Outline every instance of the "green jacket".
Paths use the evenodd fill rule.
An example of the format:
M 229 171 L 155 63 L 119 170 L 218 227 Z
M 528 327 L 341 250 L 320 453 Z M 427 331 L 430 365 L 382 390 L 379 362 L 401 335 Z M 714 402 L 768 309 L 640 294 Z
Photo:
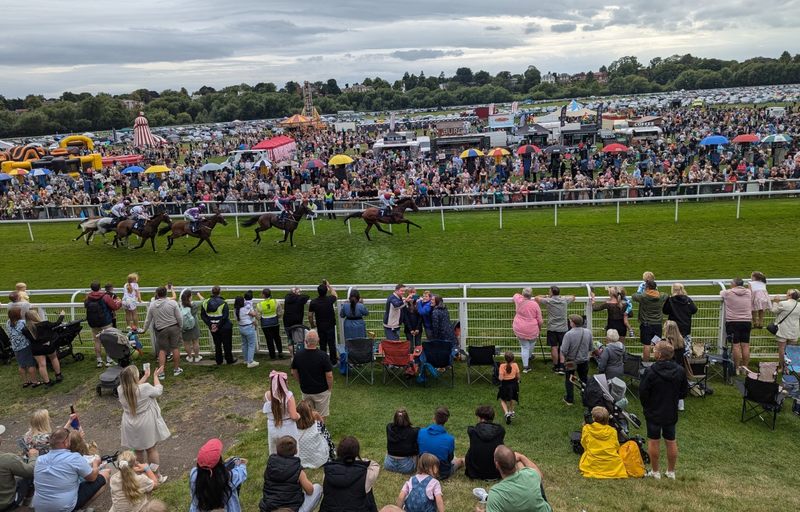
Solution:
M 663 314 L 662 310 L 664 302 L 668 299 L 668 294 L 656 292 L 658 295 L 652 295 L 645 292 L 633 294 L 632 301 L 639 303 L 638 315 L 637 316 L 639 322 L 643 324 L 661 324 L 663 319 Z
M 35 458 L 32 458 L 30 463 L 25 463 L 19 456 L 8 453 L 2 453 L 0 456 L 0 509 L 7 507 L 14 500 L 16 492 L 16 482 L 15 477 L 32 479 L 34 474 Z

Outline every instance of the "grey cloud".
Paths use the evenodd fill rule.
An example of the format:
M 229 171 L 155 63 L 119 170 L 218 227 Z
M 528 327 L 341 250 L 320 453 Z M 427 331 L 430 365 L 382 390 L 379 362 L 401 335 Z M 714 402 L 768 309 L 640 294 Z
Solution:
M 457 57 L 463 55 L 463 50 L 446 50 L 420 49 L 415 49 L 413 50 L 396 51 L 389 53 L 390 56 L 401 60 L 412 61 L 438 58 L 442 57 L 455 56 Z
M 586 32 L 603 30 L 604 26 L 603 25 L 598 23 L 599 24 L 588 24 L 581 26 L 581 30 Z
M 577 29 L 577 25 L 574 23 L 560 23 L 558 24 L 551 25 L 550 30 L 556 33 L 567 33 L 575 31 Z
M 537 33 L 542 31 L 542 27 L 539 24 L 531 22 L 526 25 L 524 31 L 525 34 L 530 34 Z
M 498 31 L 502 30 L 502 27 L 498 26 L 488 26 L 484 27 L 484 30 L 489 31 Z

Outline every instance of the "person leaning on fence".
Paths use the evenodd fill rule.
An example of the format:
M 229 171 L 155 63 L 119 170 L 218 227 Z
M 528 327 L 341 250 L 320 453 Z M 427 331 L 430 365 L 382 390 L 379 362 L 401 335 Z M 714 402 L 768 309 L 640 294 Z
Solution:
M 344 334 L 345 340 L 361 338 L 367 338 L 367 333 L 366 324 L 364 319 L 369 313 L 368 308 L 364 305 L 358 290 L 354 288 L 350 290 L 347 302 L 341 305 L 339 313 L 340 317 L 344 319 L 343 324 Z
M 651 279 L 647 279 L 644 283 L 644 291 L 635 293 L 631 299 L 639 304 L 638 311 L 638 318 L 640 325 L 640 338 L 643 349 L 643 353 L 642 357 L 643 361 L 649 361 L 650 357 L 651 345 L 656 337 L 660 339 L 662 335 L 663 305 L 668 297 L 665 293 L 658 292 L 657 283 Z
M 575 301 L 575 295 L 565 296 L 561 295 L 559 286 L 552 285 L 550 288 L 548 296 L 536 296 L 535 300 L 540 304 L 544 304 L 547 309 L 547 342 L 551 352 L 551 357 L 553 364 L 553 372 L 563 374 L 564 372 L 564 361 L 561 355 L 560 349 L 564 336 L 569 329 L 567 317 L 569 304 Z
M 777 327 L 777 331 L 775 335 L 778 347 L 778 359 L 779 367 L 783 372 L 785 369 L 785 348 L 787 343 L 796 344 L 800 333 L 800 307 L 798 307 L 800 298 L 800 292 L 796 289 L 789 289 L 785 296 L 775 295 L 772 299 L 771 309 L 775 316 L 775 323 Z
M 200 293 L 196 294 L 199 301 L 192 301 L 193 290 L 186 289 L 181 292 L 180 299 L 180 309 L 183 320 L 181 332 L 181 335 L 187 355 L 186 356 L 186 361 L 196 363 L 202 360 L 203 356 L 199 354 L 199 340 L 201 335 L 197 316 L 204 299 Z
M 405 288 L 404 284 L 397 284 L 394 291 L 386 300 L 383 319 L 384 335 L 386 340 L 399 341 L 400 337 L 399 333 L 401 321 L 401 316 L 402 310 L 407 304 L 404 296 Z
M 664 438 L 667 450 L 668 467 L 665 476 L 675 480 L 675 469 L 678 453 L 678 446 L 676 440 L 676 425 L 678 421 L 678 400 L 685 398 L 688 392 L 688 382 L 685 370 L 674 361 L 674 350 L 670 342 L 663 340 L 657 343 L 655 348 L 656 362 L 646 369 L 639 386 L 639 394 L 643 409 L 647 427 L 648 447 L 652 469 L 646 475 L 657 479 L 661 478 L 659 461 L 660 449 L 660 438 Z
M 316 329 L 319 336 L 320 350 L 329 352 L 331 363 L 336 366 L 338 360 L 338 356 L 336 344 L 336 318 L 335 305 L 338 298 L 336 290 L 331 286 L 327 280 L 324 280 L 318 287 L 318 297 L 312 300 L 309 304 L 308 316 L 309 324 L 312 329 Z
M 515 305 L 515 314 L 512 325 L 513 330 L 521 346 L 523 369 L 523 373 L 527 373 L 531 371 L 529 364 L 531 353 L 539 336 L 543 322 L 541 310 L 537 302 L 532 299 L 532 292 L 530 288 L 524 288 L 521 293 L 514 294 L 513 298 Z
M 737 277 L 732 280 L 730 288 L 720 292 L 724 305 L 725 329 L 727 337 L 733 343 L 733 358 L 737 374 L 741 373 L 739 368 L 749 366 L 750 356 L 750 339 L 752 327 L 752 311 L 751 290 L 745 287 L 742 279 Z
M 93 281 L 90 286 L 90 292 L 86 297 L 84 301 L 84 306 L 86 310 L 86 320 L 91 329 L 94 342 L 94 350 L 97 362 L 97 367 L 103 367 L 102 354 L 102 345 L 97 335 L 105 329 L 112 326 L 113 318 L 112 312 L 120 308 L 122 304 L 120 299 L 115 298 L 104 290 L 102 290 L 99 281 Z M 116 364 L 111 358 L 107 356 L 105 366 L 112 366 Z
M 680 283 L 673 283 L 671 291 L 671 296 L 663 303 L 662 312 L 667 315 L 667 319 L 676 322 L 681 335 L 686 340 L 687 344 L 691 343 L 692 316 L 696 314 L 698 309 L 691 298 L 687 295 L 684 285 Z
M 282 315 L 283 311 L 282 305 L 272 296 L 272 291 L 268 288 L 262 289 L 262 300 L 256 304 L 255 308 L 260 318 L 260 325 L 266 341 L 271 361 L 272 360 L 284 358 L 279 325 L 279 319 Z
M 590 330 L 584 327 L 584 320 L 580 315 L 572 314 L 568 318 L 571 329 L 565 334 L 561 349 L 565 362 L 565 394 L 563 401 L 568 405 L 574 405 L 574 387 L 572 379 L 575 374 L 585 386 L 588 378 L 589 363 L 590 353 L 592 349 L 592 334 Z
M 158 355 L 159 367 L 164 367 L 166 363 L 167 353 L 171 353 L 173 357 L 173 376 L 179 376 L 184 372 L 180 366 L 180 347 L 182 340 L 181 336 L 183 321 L 183 317 L 180 307 L 176 301 L 167 298 L 167 289 L 163 287 L 156 288 L 155 299 L 150 305 L 147 311 L 143 331 L 147 331 L 151 325 L 154 327 L 155 335 L 159 349 Z M 158 378 L 163 379 L 165 375 L 161 374 Z

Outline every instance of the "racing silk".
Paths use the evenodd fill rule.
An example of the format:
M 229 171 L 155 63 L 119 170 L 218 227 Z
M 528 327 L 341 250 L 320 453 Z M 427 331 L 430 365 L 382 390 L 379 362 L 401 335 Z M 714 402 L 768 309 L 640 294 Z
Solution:
M 131 215 L 134 219 L 139 220 L 145 220 L 149 219 L 149 216 L 142 205 L 136 205 L 131 210 Z
M 286 208 L 285 208 L 283 203 L 284 201 L 285 200 L 280 197 L 276 197 L 275 201 L 274 203 L 279 212 L 281 213 L 285 212 Z
M 394 200 L 394 196 L 391 196 L 388 198 L 385 197 L 385 194 L 384 194 L 380 196 L 381 207 L 385 210 L 388 211 L 395 205 Z
M 126 211 L 126 207 L 123 202 L 119 202 L 111 208 L 111 212 L 112 216 L 119 218 L 125 218 L 127 215 Z
M 184 218 L 189 221 L 194 222 L 201 220 L 200 209 L 197 207 L 193 207 L 188 209 L 184 213 Z

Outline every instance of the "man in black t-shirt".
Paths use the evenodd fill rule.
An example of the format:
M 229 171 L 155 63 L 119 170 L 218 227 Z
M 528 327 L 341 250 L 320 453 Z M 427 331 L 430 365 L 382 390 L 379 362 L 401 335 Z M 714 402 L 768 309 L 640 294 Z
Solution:
M 295 287 L 284 297 L 284 312 L 283 317 L 284 327 L 286 331 L 287 338 L 291 339 L 289 328 L 296 325 L 302 325 L 304 321 L 305 304 L 309 301 L 310 296 L 301 293 L 299 288 Z
M 319 338 L 318 334 L 314 329 L 307 333 L 305 340 L 305 350 L 296 352 L 291 364 L 292 375 L 300 384 L 303 399 L 309 398 L 314 404 L 316 411 L 326 420 L 329 415 L 330 396 L 333 384 L 333 367 L 326 353 L 318 348 Z
M 308 316 L 310 325 L 312 329 L 316 329 L 319 335 L 319 341 L 320 347 L 323 352 L 327 351 L 330 355 L 331 364 L 337 364 L 336 334 L 335 335 L 336 321 L 335 305 L 337 300 L 337 294 L 334 288 L 325 280 L 318 286 L 318 292 L 319 296 L 310 302 Z

